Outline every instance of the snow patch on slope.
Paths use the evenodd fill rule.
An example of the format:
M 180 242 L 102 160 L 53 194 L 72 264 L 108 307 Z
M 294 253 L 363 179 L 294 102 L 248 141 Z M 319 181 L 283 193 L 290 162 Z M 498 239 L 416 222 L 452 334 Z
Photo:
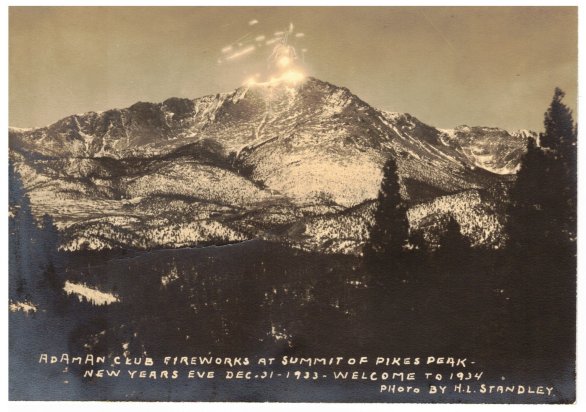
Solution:
M 119 298 L 114 295 L 113 294 L 99 291 L 98 289 L 92 288 L 84 284 L 77 284 L 66 280 L 63 290 L 69 295 L 73 294 L 77 295 L 80 302 L 84 301 L 84 300 L 96 306 L 108 305 L 113 303 L 120 302 Z

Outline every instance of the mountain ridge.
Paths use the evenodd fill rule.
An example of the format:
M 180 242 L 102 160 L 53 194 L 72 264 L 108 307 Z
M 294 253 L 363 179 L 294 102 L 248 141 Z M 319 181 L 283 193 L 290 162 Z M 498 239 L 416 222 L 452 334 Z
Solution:
M 428 125 L 407 113 L 393 113 L 375 109 L 346 89 L 311 77 L 298 84 L 282 82 L 242 86 L 231 92 L 205 96 L 196 99 L 170 98 L 160 103 L 138 102 L 126 108 L 69 116 L 45 127 L 28 130 L 10 129 L 9 136 L 11 158 L 28 191 L 35 213 L 52 215 L 64 235 L 66 248 L 73 250 L 81 248 L 88 233 L 97 233 L 88 243 L 90 248 L 107 248 L 115 244 L 144 248 L 185 246 L 203 241 L 240 240 L 257 237 L 273 238 L 294 233 L 293 241 L 298 241 L 299 228 L 289 231 L 299 219 L 312 219 L 325 213 L 337 213 L 375 198 L 380 184 L 382 165 L 389 156 L 395 157 L 399 168 L 402 196 L 412 206 L 462 192 L 489 189 L 509 180 L 523 153 L 528 134 L 507 132 L 501 129 L 463 126 L 443 131 Z M 131 240 L 111 242 L 123 232 Z M 170 200 L 171 208 L 157 200 L 162 197 Z M 168 236 L 166 241 L 151 241 L 162 236 Z M 343 250 L 357 250 L 356 245 Z

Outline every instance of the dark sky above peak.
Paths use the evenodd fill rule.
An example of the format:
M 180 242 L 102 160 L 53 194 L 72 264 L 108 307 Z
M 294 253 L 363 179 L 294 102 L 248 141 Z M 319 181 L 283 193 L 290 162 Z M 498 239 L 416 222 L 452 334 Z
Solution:
M 577 8 L 569 7 L 375 7 L 301 8 L 279 7 L 179 7 L 10 7 L 9 36 L 10 125 L 18 127 L 44 126 L 70 114 L 126 107 L 138 101 L 160 102 L 171 96 L 192 98 L 232 90 L 256 74 L 259 81 L 270 77 L 271 69 L 267 62 L 273 46 L 265 44 L 276 32 L 295 27 L 289 44 L 295 47 L 298 65 L 307 74 L 349 89 L 372 106 L 390 111 L 407 112 L 436 127 L 449 128 L 462 124 L 541 130 L 545 111 L 557 85 L 567 92 L 566 101 L 572 108 L 576 108 L 577 66 Z

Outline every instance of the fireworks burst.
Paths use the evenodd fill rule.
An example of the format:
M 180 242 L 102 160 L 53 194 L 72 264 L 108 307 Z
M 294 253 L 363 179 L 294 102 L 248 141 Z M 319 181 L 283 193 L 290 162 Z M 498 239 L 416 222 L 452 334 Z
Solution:
M 261 32 L 249 32 L 232 43 L 221 48 L 221 56 L 218 60 L 218 64 L 225 64 L 243 60 L 264 51 L 268 56 L 267 63 L 267 81 L 261 82 L 261 76 L 258 72 L 243 83 L 248 85 L 281 81 L 288 83 L 297 83 L 303 80 L 304 76 L 300 60 L 304 61 L 307 48 L 301 48 L 302 55 L 300 59 L 295 47 L 292 43 L 297 43 L 305 38 L 305 32 L 295 32 L 294 23 L 290 23 L 287 30 L 277 31 L 269 38 Z M 259 30 L 263 27 L 257 19 L 248 21 L 248 26 L 254 26 L 253 30 Z

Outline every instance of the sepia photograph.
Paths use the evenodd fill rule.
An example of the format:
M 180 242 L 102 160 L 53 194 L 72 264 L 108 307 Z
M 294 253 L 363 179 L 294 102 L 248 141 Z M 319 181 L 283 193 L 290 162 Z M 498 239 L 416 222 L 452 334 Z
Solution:
M 571 404 L 576 402 L 578 6 L 487 7 L 425 6 L 246 6 L 9 6 L 8 13 L 8 120 L 6 161 L 9 209 L 6 274 L 8 289 L 8 397 L 12 401 Z

